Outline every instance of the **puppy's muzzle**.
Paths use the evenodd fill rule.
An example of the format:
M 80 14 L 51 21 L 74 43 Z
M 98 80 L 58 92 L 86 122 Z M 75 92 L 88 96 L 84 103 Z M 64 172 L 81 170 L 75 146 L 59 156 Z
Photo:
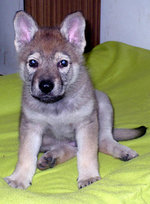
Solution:
M 65 94 L 61 92 L 61 88 L 60 91 L 59 90 L 57 94 L 54 94 L 56 88 L 54 82 L 50 80 L 44 80 L 46 79 L 42 80 L 41 80 L 38 85 L 38 89 L 37 90 L 41 91 L 40 92 L 36 92 L 36 90 L 37 89 L 32 89 L 32 96 L 40 101 L 44 103 L 53 103 L 58 101 L 62 99 L 64 95 Z M 62 85 L 61 86 L 62 88 Z

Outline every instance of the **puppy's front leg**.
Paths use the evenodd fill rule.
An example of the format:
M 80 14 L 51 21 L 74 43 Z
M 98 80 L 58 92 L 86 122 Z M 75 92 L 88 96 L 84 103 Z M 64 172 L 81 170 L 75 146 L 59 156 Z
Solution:
M 98 129 L 97 120 L 93 121 L 88 123 L 89 124 L 84 124 L 77 129 L 76 136 L 78 148 L 77 156 L 78 168 L 79 177 L 78 178 L 78 187 L 81 188 L 82 188 L 100 179 L 98 168 L 97 154 L 98 148 Z
M 15 170 L 11 176 L 5 178 L 5 180 L 11 187 L 16 188 L 24 189 L 31 185 L 33 175 L 34 175 L 36 168 L 37 159 L 37 155 L 39 151 L 41 144 L 42 139 L 41 135 L 43 127 L 39 125 L 32 122 L 26 121 L 26 123 L 24 122 L 22 122 L 20 130 L 20 145 L 19 149 L 18 162 Z

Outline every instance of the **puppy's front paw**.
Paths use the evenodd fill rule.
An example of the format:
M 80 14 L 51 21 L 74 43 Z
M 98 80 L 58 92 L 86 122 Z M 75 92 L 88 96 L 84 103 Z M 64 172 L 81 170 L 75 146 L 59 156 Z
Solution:
M 25 189 L 31 185 L 32 184 L 30 180 L 23 178 L 19 177 L 21 178 L 18 177 L 18 178 L 12 175 L 8 177 L 5 177 L 4 179 L 8 184 L 10 186 L 14 188 Z
M 100 178 L 98 175 L 97 177 L 93 177 L 85 180 L 79 180 L 78 183 L 78 188 L 80 189 L 89 185 L 101 179 Z

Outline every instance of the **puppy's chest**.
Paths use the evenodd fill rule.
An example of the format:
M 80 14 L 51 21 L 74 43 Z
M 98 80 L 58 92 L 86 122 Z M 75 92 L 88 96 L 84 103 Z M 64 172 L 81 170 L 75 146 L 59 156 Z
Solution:
M 48 109 L 48 108 L 43 111 L 40 109 L 33 110 L 28 107 L 24 108 L 24 111 L 28 119 L 29 118 L 31 120 L 37 122 L 35 123 L 39 123 L 49 129 L 50 129 L 51 135 L 59 139 L 60 138 L 74 138 L 76 128 L 81 125 L 80 124 L 89 119 L 92 112 L 94 103 L 92 99 L 88 101 L 83 105 L 77 108 L 68 109 L 68 107 L 66 108 L 63 107 L 61 112 L 53 111 L 50 109 Z
M 74 125 L 70 123 L 71 124 L 56 123 L 58 124 L 52 125 L 54 126 L 49 126 L 51 134 L 50 136 L 51 136 L 57 139 L 68 139 L 73 140 L 75 136 L 75 130 Z
M 82 120 L 83 116 L 81 116 L 81 112 L 80 111 L 74 112 L 63 112 L 60 114 L 55 114 L 48 112 L 35 112 L 28 109 L 25 109 L 25 113 L 29 119 L 44 126 L 45 128 L 49 130 L 50 136 L 55 137 L 53 138 L 61 139 L 65 138 L 69 139 L 73 139 L 75 135 L 75 130 L 78 124 L 79 120 Z
M 65 114 L 56 115 L 50 114 L 47 120 L 47 126 L 50 130 L 52 135 L 50 135 L 58 139 L 69 138 L 74 138 L 75 134 L 75 130 L 77 123 L 77 118 L 75 114 L 67 113 Z

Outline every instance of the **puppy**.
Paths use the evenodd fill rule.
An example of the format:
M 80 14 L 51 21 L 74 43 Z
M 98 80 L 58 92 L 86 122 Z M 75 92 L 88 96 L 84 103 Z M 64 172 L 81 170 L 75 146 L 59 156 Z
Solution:
M 94 91 L 91 81 L 84 66 L 83 52 L 86 44 L 84 32 L 85 30 L 85 20 L 80 12 L 74 13 L 66 17 L 59 28 L 39 28 L 34 19 L 22 10 L 16 14 L 14 21 L 15 37 L 15 45 L 19 60 L 21 77 L 24 81 L 22 99 L 22 106 L 20 126 L 20 142 L 18 160 L 15 170 L 11 176 L 5 178 L 5 180 L 11 187 L 25 189 L 30 185 L 37 166 L 40 169 L 47 169 L 65 161 L 77 155 L 78 177 L 78 187 L 82 188 L 100 179 L 97 155 L 98 151 L 100 151 L 126 161 L 131 159 L 139 155 L 134 151 L 118 143 L 117 140 L 126 140 L 141 136 L 145 133 L 145 127 L 129 130 L 113 130 L 113 110 L 108 96 L 102 92 Z M 38 151 L 45 152 L 37 163 Z

